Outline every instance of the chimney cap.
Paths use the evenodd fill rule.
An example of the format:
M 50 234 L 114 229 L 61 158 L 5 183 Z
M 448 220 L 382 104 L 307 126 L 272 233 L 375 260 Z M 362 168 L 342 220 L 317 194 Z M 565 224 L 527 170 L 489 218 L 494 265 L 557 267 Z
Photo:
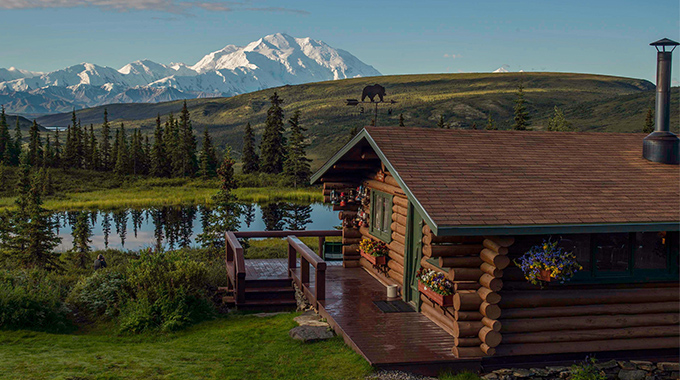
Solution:
M 657 41 L 650 43 L 650 46 L 655 46 L 660 52 L 659 47 L 662 47 L 663 51 L 667 51 L 665 49 L 666 46 L 672 47 L 671 52 L 677 47 L 680 43 L 674 41 L 667 38 L 664 38 Z

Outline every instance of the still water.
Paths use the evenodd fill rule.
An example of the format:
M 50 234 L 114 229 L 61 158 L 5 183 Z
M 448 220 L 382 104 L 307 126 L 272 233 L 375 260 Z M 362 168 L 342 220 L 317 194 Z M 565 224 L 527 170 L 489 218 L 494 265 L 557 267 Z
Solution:
M 202 232 L 204 220 L 207 210 L 201 206 L 187 206 L 183 207 L 165 207 L 136 210 L 132 209 L 108 212 L 98 211 L 90 212 L 90 223 L 93 233 L 91 246 L 93 250 L 109 248 L 115 249 L 136 250 L 147 247 L 154 247 L 160 242 L 164 248 L 169 249 L 185 246 L 197 246 L 196 235 Z M 318 203 L 305 205 L 283 202 L 263 204 L 247 204 L 242 207 L 244 211 L 240 218 L 239 231 L 287 230 L 329 230 L 340 225 L 337 212 L 333 211 L 331 206 Z M 63 240 L 56 250 L 65 251 L 72 248 L 72 229 L 79 212 L 59 212 L 52 216 L 59 222 L 58 234 Z

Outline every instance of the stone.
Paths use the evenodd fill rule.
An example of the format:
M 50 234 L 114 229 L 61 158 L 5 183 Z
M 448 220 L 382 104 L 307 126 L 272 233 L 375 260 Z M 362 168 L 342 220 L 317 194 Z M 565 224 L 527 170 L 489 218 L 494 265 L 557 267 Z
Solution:
M 551 373 L 557 373 L 565 371 L 569 369 L 568 367 L 564 366 L 547 366 L 546 369 L 547 370 Z
M 294 339 L 299 340 L 306 343 L 311 342 L 333 338 L 335 333 L 331 330 L 326 327 L 318 326 L 299 326 L 294 328 L 289 331 L 289 335 Z
M 532 371 L 527 369 L 515 369 L 512 374 L 514 377 L 519 378 L 527 378 L 531 377 L 532 373 Z
M 625 361 L 618 361 L 617 363 L 621 369 L 629 370 L 633 370 L 636 369 L 635 365 L 629 362 Z
M 531 372 L 533 376 L 542 377 L 546 377 L 550 375 L 550 373 L 547 369 L 537 368 L 533 368 L 532 367 Z
M 619 379 L 624 380 L 642 380 L 646 377 L 647 373 L 646 371 L 642 370 L 630 370 L 622 369 L 619 373 L 618 375 Z
M 497 374 L 492 372 L 492 373 L 487 374 L 483 376 L 482 375 L 482 379 L 489 380 L 496 380 L 500 377 Z
M 314 311 L 311 310 L 306 312 L 301 315 L 294 318 L 294 321 L 298 323 L 298 325 L 303 326 L 316 326 L 329 328 L 329 324 L 321 319 Z
M 680 371 L 680 363 L 675 362 L 659 362 L 658 364 L 657 362 L 657 367 L 659 370 L 666 371 Z
M 636 366 L 636 368 L 647 371 L 653 371 L 655 367 L 652 362 L 648 361 L 639 361 L 631 360 L 630 363 Z
M 564 371 L 562 371 L 559 373 L 559 377 L 562 379 L 566 379 L 570 377 L 571 376 L 571 372 L 568 370 Z
M 616 360 L 611 360 L 609 361 L 600 363 L 596 363 L 595 366 L 597 369 L 602 370 L 609 369 L 618 368 L 618 364 Z
M 499 369 L 492 372 L 498 375 L 509 375 L 513 373 L 515 371 L 512 369 Z

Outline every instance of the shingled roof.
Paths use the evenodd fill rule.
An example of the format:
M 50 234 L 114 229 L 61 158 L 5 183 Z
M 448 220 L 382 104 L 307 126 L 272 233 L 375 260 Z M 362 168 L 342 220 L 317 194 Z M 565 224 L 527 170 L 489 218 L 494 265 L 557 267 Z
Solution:
M 635 225 L 633 230 L 664 228 L 677 230 L 680 219 L 680 171 L 678 166 L 650 162 L 642 158 L 642 134 L 562 132 L 461 130 L 392 127 L 367 127 L 314 176 L 316 180 L 353 145 L 368 142 L 392 173 L 425 219 L 438 234 L 483 233 L 502 233 L 508 229 L 527 228 L 537 233 L 554 231 L 577 232 L 588 226 L 593 230 L 622 231 Z

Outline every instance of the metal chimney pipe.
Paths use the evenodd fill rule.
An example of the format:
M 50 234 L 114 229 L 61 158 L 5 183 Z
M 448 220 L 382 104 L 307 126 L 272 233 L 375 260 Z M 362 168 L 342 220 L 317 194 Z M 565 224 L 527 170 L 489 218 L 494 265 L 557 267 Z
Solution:
M 657 47 L 657 63 L 656 98 L 655 131 L 648 135 L 643 142 L 643 157 L 650 161 L 668 164 L 679 164 L 679 147 L 680 141 L 676 135 L 670 132 L 670 96 L 672 52 L 679 43 L 665 38 L 649 45 Z M 667 46 L 670 50 L 666 51 Z

